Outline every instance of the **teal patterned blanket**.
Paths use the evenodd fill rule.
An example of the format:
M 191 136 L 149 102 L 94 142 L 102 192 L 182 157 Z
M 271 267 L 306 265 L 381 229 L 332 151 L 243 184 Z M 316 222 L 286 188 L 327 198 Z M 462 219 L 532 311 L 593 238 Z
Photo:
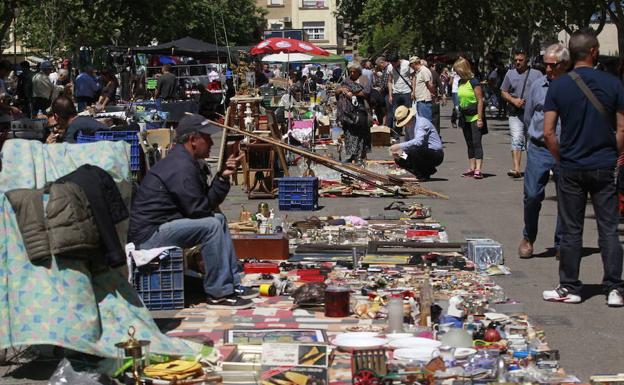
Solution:
M 128 326 L 136 327 L 136 338 L 150 340 L 152 352 L 166 354 L 195 355 L 202 347 L 192 342 L 166 336 L 160 332 L 149 312 L 142 304 L 135 291 L 123 275 L 123 269 L 95 268 L 92 262 L 68 258 L 55 258 L 43 264 L 32 264 L 26 253 L 13 210 L 4 193 L 17 188 L 38 188 L 67 174 L 84 164 L 92 164 L 108 171 L 116 182 L 126 202 L 130 201 L 129 166 L 130 146 L 124 142 L 100 142 L 88 144 L 60 144 L 46 145 L 38 142 L 16 139 L 5 142 L 1 155 L 2 167 L 0 174 L 0 347 L 49 344 L 103 357 L 116 357 L 115 343 L 127 339 Z M 126 222 L 118 225 L 119 238 L 125 241 Z

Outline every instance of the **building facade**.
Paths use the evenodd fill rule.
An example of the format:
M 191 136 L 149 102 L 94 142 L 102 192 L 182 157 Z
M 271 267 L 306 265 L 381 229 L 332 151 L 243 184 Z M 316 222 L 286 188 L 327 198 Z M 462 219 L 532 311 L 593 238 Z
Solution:
M 266 30 L 271 30 L 300 29 L 306 32 L 307 40 L 333 53 L 342 54 L 344 50 L 343 40 L 340 36 L 339 23 L 335 15 L 337 8 L 336 0 L 256 0 L 257 6 L 265 9 L 269 12 L 266 16 L 267 21 Z

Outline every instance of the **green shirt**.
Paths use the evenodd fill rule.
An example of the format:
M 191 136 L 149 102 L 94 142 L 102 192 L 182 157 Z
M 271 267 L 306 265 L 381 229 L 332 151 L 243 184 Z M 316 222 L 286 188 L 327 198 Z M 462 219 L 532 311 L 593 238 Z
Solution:
M 474 86 L 479 85 L 478 81 L 475 79 L 470 79 L 469 81 L 465 81 L 462 85 L 462 79 L 458 87 L 458 92 L 459 106 L 462 108 L 467 107 L 473 104 L 477 104 L 478 102 L 476 95 L 474 91 Z M 467 122 L 473 122 L 478 120 L 478 114 L 473 115 L 469 115 L 465 116 Z

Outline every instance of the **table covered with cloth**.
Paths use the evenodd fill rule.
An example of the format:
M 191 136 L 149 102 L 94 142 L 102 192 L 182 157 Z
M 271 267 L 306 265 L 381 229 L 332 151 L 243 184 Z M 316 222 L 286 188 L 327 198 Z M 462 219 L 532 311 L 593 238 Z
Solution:
M 68 257 L 53 257 L 44 263 L 32 263 L 27 255 L 12 206 L 4 193 L 17 188 L 37 189 L 73 171 L 80 166 L 88 163 L 108 171 L 115 181 L 125 202 L 130 201 L 129 166 L 130 146 L 124 142 L 100 142 L 88 144 L 43 144 L 39 142 L 18 139 L 5 142 L 1 156 L 2 166 L 0 173 L 0 347 L 49 344 L 103 357 L 115 357 L 117 352 L 114 344 L 127 339 L 128 326 L 135 326 L 137 339 L 151 340 L 151 351 L 166 354 L 194 355 L 201 349 L 200 345 L 181 339 L 169 337 L 161 333 L 149 312 L 123 274 L 124 267 L 112 269 L 104 265 L 94 269 L 94 261 L 76 259 Z M 121 240 L 125 241 L 127 219 L 116 226 Z

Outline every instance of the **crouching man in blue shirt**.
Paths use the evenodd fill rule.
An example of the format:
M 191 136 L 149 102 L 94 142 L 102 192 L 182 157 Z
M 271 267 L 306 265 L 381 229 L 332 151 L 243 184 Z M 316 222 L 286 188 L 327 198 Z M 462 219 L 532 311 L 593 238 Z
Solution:
M 250 298 L 257 296 L 257 291 L 241 287 L 236 255 L 225 216 L 217 211 L 220 204 L 225 200 L 230 188 L 230 176 L 237 170 L 239 159 L 233 156 L 227 160 L 224 170 L 216 174 L 210 186 L 197 160 L 209 157 L 212 142 L 211 135 L 220 131 L 219 127 L 214 125 L 200 115 L 193 114 L 183 117 L 176 129 L 176 144 L 168 156 L 151 168 L 141 183 L 131 209 L 129 234 L 128 239 L 139 249 L 148 249 L 167 246 L 175 246 L 186 248 L 199 245 L 205 268 L 204 289 L 207 296 L 207 307 L 217 309 L 242 309 L 251 307 L 253 303 Z
M 397 165 L 415 175 L 419 181 L 429 180 L 430 176 L 437 172 L 436 167 L 442 163 L 444 156 L 442 142 L 437 131 L 431 122 L 427 119 L 416 115 L 416 110 L 413 108 L 408 108 L 404 106 L 398 106 L 395 112 L 395 120 L 397 128 L 405 126 L 405 133 L 406 141 L 401 143 L 395 144 L 389 147 Z

